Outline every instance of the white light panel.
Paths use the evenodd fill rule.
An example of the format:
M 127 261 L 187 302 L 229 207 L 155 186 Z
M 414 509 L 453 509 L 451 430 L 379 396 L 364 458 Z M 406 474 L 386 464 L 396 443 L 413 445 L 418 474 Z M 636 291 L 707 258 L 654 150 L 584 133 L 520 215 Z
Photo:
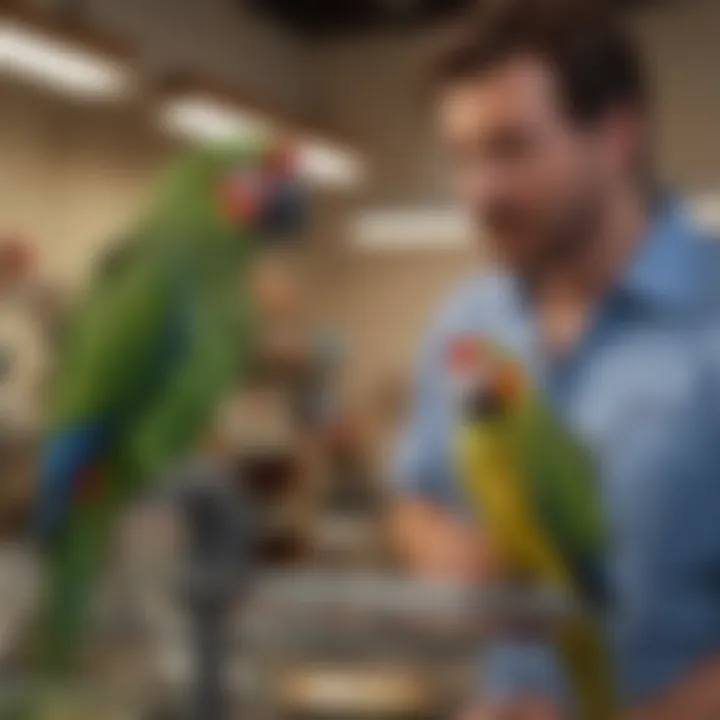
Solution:
M 720 234 L 720 194 L 713 195 L 709 194 L 701 197 L 692 202 L 692 208 L 697 223 L 704 229 Z
M 256 114 L 239 110 L 229 104 L 206 95 L 194 94 L 171 98 L 164 103 L 160 111 L 161 122 L 168 131 L 191 140 L 203 142 L 221 142 L 245 138 L 262 140 L 270 138 L 277 130 L 272 123 Z
M 422 207 L 388 210 L 366 210 L 357 214 L 351 222 L 350 234 L 352 246 L 362 250 L 377 251 L 418 250 L 438 250 L 455 249 L 467 247 L 472 243 L 474 232 L 472 220 L 465 214 L 453 208 L 431 208 Z
M 354 153 L 321 140 L 308 140 L 300 144 L 299 160 L 301 172 L 308 180 L 321 186 L 349 189 L 362 183 L 364 176 L 364 168 L 361 159 Z
M 221 142 L 242 139 L 265 141 L 278 137 L 289 130 L 269 118 L 249 110 L 241 109 L 231 103 L 204 93 L 189 93 L 167 99 L 160 108 L 160 121 L 165 129 L 172 134 L 197 142 Z M 298 141 L 300 174 L 310 182 L 319 186 L 340 189 L 348 189 L 360 183 L 365 175 L 362 160 L 354 153 L 317 137 Z
M 92 98 L 115 97 L 123 94 L 130 87 L 130 77 L 127 69 L 121 62 L 45 32 L 10 19 L 0 18 L 0 72 L 8 73 L 63 93 Z

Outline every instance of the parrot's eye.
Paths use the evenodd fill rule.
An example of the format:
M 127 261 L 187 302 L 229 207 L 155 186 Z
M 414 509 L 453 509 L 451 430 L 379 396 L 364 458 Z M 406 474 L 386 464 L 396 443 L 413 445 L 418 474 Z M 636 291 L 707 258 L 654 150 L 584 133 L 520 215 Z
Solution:
M 220 190 L 221 205 L 224 216 L 237 225 L 254 223 L 262 214 L 267 190 L 265 179 L 257 172 L 240 170 L 229 175 L 222 180 Z

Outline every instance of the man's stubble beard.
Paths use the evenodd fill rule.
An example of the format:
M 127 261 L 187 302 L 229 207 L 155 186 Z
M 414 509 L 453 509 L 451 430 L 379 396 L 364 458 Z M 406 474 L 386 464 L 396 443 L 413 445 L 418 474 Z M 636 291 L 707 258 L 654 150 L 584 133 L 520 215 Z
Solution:
M 490 255 L 492 260 L 529 284 L 534 285 L 556 273 L 561 273 L 574 265 L 594 249 L 595 242 L 601 233 L 604 205 L 602 194 L 598 192 L 586 192 L 552 222 L 548 222 L 545 230 L 533 239 L 532 245 L 535 250 L 524 257 L 513 257 L 512 253 L 503 252 L 503 242 L 489 237 Z

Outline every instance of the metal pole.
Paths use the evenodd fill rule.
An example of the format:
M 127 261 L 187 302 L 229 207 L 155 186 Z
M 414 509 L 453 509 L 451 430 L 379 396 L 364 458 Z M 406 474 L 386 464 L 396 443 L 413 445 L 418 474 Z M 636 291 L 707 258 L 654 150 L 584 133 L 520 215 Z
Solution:
M 229 714 L 229 706 L 223 674 L 226 667 L 227 621 L 230 608 L 241 590 L 243 571 L 248 567 L 245 514 L 225 472 L 213 466 L 195 468 L 189 475 L 190 481 L 185 483 L 181 496 L 185 513 L 187 535 L 186 554 L 186 575 L 182 590 L 188 608 L 195 663 L 195 678 L 189 716 L 191 720 L 225 720 Z
M 223 678 L 225 655 L 223 647 L 224 641 L 224 615 L 222 607 L 216 612 L 208 605 L 206 608 L 197 608 L 193 614 L 194 642 L 196 658 L 195 683 L 191 716 L 192 720 L 224 720 L 228 715 L 228 707 Z

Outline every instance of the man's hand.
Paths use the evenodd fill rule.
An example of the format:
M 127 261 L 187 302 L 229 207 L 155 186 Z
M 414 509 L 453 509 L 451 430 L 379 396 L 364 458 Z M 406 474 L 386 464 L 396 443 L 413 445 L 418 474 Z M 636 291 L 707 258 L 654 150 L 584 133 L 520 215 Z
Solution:
M 411 574 L 416 577 L 464 583 L 480 583 L 497 581 L 502 575 L 497 559 L 493 555 L 478 528 L 464 522 L 444 509 L 421 500 L 406 500 L 396 506 L 393 527 L 397 548 Z M 471 708 L 460 715 L 458 720 L 563 720 L 551 702 L 533 695 L 504 705 L 480 706 Z
M 501 706 L 481 707 L 471 709 L 460 716 L 459 720 L 561 720 L 561 717 L 551 703 L 543 699 L 529 699 Z
M 433 580 L 443 580 L 464 583 L 490 582 L 498 573 L 497 563 L 493 560 L 480 530 L 452 515 L 443 509 L 421 500 L 405 500 L 396 507 L 393 518 L 393 530 L 396 547 L 410 573 L 415 577 Z

